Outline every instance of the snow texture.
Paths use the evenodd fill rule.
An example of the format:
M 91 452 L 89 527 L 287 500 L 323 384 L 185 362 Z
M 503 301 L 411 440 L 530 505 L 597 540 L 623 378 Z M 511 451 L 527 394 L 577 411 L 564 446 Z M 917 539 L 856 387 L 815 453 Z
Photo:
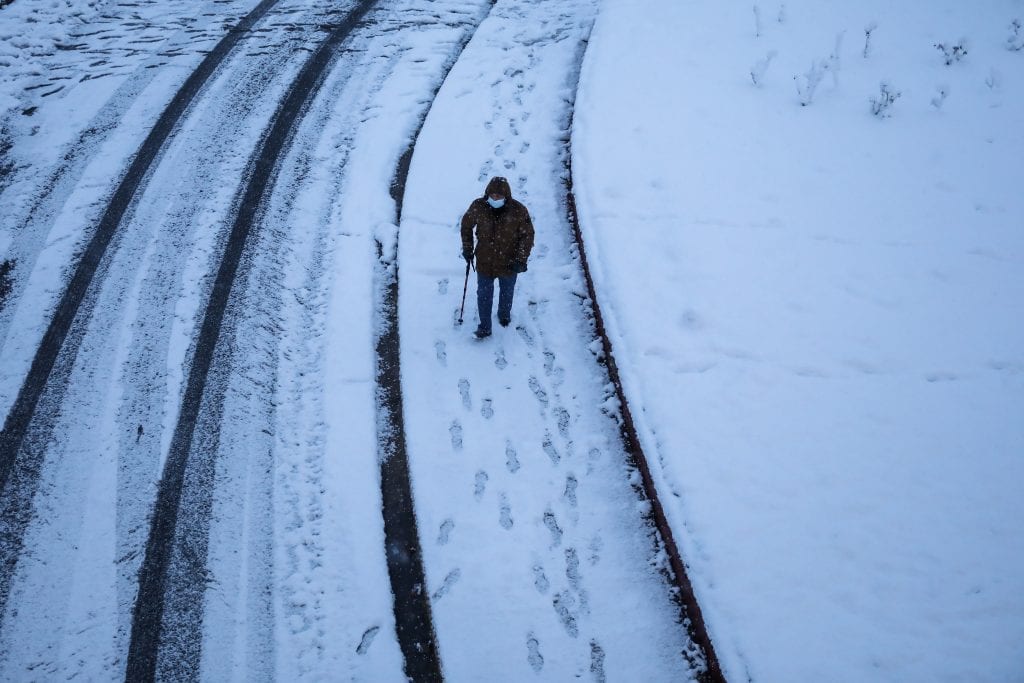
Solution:
M 278 162 L 267 207 L 244 254 L 207 388 L 169 584 L 199 567 L 203 578 L 172 595 L 160 675 L 218 680 L 403 680 L 381 522 L 374 353 L 381 277 L 397 272 L 408 453 L 427 582 L 445 677 L 457 680 L 689 680 L 688 641 L 617 428 L 618 403 L 603 371 L 564 200 L 568 151 L 589 261 L 631 410 L 726 676 L 731 681 L 1008 681 L 1024 672 L 1024 418 L 1024 199 L 1018 176 L 1024 149 L 1024 80 L 1020 1 L 838 4 L 797 0 L 752 6 L 699 0 L 615 0 L 538 3 L 527 0 L 382 0 L 344 46 Z M 95 278 L 37 414 L 44 452 L 28 527 L 0 622 L 0 680 L 121 680 L 150 517 L 207 298 L 253 153 L 296 73 L 349 4 L 282 0 L 242 38 L 204 87 L 157 158 Z M 0 9 L 0 402 L 6 417 L 77 259 L 132 158 L 179 86 L 256 0 L 18 0 Z M 538 243 L 517 288 L 512 325 L 476 341 L 475 280 L 471 280 L 463 326 L 455 325 L 464 282 L 457 220 L 493 175 L 505 175 L 534 218 Z M 396 167 L 420 125 L 400 222 L 389 190 Z M 899 97 L 872 116 L 882 83 Z M 201 661 L 181 660 L 200 641 Z
M 658 481 L 727 678 L 754 681 L 1015 680 L 1024 670 L 1024 573 L 1024 502 L 1024 200 L 1018 170 L 1024 150 L 1024 61 L 1002 45 L 1018 2 L 852 3 L 787 2 L 779 22 L 773 5 L 762 5 L 761 37 L 756 37 L 749 7 L 726 3 L 606 0 L 588 48 L 573 130 L 574 171 L 580 215 L 614 348 L 647 454 L 658 464 Z M 818 60 L 829 66 L 810 105 L 802 104 L 792 79 Z M 869 103 L 884 80 L 903 93 L 884 121 L 870 115 Z M 948 67 L 933 44 L 967 36 L 970 54 Z M 750 64 L 776 53 L 756 88 L 750 81 Z M 940 109 L 929 102 L 942 84 L 950 94 Z M 873 23 L 869 55 L 862 42 Z

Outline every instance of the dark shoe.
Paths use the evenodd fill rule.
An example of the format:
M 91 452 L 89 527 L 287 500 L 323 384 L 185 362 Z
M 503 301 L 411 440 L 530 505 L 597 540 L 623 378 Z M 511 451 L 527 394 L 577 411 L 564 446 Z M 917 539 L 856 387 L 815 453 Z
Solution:
M 510 318 L 500 317 L 498 319 L 499 323 L 502 327 L 506 327 L 511 323 Z
M 486 330 L 482 328 L 478 328 L 474 334 L 477 339 L 483 339 L 492 335 L 491 330 Z

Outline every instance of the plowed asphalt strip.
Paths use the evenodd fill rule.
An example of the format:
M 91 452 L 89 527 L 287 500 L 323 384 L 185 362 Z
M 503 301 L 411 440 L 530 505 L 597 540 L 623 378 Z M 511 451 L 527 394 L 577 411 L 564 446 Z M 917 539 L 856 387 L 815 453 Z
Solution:
M 415 681 L 432 682 L 443 680 L 425 577 L 412 495 L 405 435 L 400 357 L 400 338 L 398 320 L 398 264 L 382 263 L 379 271 L 378 294 L 383 318 L 376 344 L 377 362 L 378 443 L 381 463 L 381 487 L 387 564 L 394 597 L 394 612 L 398 639 L 403 653 L 406 676 Z M 390 189 L 396 208 L 395 224 L 400 226 L 405 189 L 415 145 L 430 109 L 423 115 L 408 147 L 399 158 Z M 450 70 L 472 37 L 471 32 L 464 36 L 431 97 L 432 102 Z M 383 245 L 378 242 L 378 257 L 382 257 Z
M 397 264 L 389 273 L 382 260 L 381 292 L 383 319 L 376 343 L 377 363 L 378 443 L 381 465 L 381 488 L 387 565 L 394 598 L 394 612 L 397 636 L 403 653 L 405 674 L 413 681 L 443 681 L 425 578 L 411 488 L 405 435 L 400 363 L 400 341 L 397 316 L 398 287 Z M 413 149 L 411 145 L 400 158 L 391 190 L 400 220 L 402 198 Z M 382 259 L 383 245 L 378 242 L 378 258 Z
M 155 675 L 165 599 L 164 588 L 182 491 L 182 486 L 196 422 L 212 358 L 241 256 L 252 228 L 259 223 L 272 183 L 278 160 L 290 139 L 295 125 L 307 108 L 343 40 L 349 35 L 376 0 L 362 0 L 332 31 L 305 63 L 278 109 L 250 164 L 251 174 L 238 206 L 238 210 L 213 287 L 199 334 L 182 404 L 159 489 L 144 560 L 141 568 L 126 670 L 126 681 L 152 681 Z
M 86 247 L 37 350 L 29 371 L 0 433 L 0 500 L 7 503 L 15 493 L 7 489 L 13 472 L 17 467 L 22 488 L 34 489 L 40 469 L 43 447 L 26 449 L 25 438 L 39 402 L 80 307 L 108 247 L 144 178 L 180 119 L 209 78 L 236 44 L 279 0 L 263 0 L 227 33 L 186 80 L 163 112 L 146 138 L 110 200 L 93 236 Z M 5 607 L 9 577 L 17 561 L 29 515 L 28 509 L 12 510 L 5 504 L 4 535 L 0 540 L 0 611 Z M 16 493 L 21 501 L 31 501 L 33 491 L 23 490 Z

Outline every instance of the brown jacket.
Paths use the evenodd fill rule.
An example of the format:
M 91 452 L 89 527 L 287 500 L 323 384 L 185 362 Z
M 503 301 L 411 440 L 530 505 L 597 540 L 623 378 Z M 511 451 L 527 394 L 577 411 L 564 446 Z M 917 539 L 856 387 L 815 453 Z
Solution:
M 477 271 L 487 277 L 506 277 L 515 274 L 510 265 L 516 261 L 526 263 L 534 244 L 534 230 L 530 216 L 525 206 L 512 198 L 510 188 L 506 178 L 496 177 L 489 182 L 484 196 L 473 201 L 461 220 L 461 235 L 464 254 L 475 253 Z M 506 197 L 505 204 L 501 209 L 494 209 L 487 203 L 487 198 L 494 190 Z M 476 228 L 476 247 L 474 252 L 473 228 Z

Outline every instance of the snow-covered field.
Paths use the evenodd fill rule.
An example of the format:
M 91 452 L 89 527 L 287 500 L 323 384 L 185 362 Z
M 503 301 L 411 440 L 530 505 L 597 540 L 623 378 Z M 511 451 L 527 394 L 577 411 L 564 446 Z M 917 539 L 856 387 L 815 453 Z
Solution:
M 397 260 L 406 432 L 426 578 L 444 673 L 451 680 L 687 680 L 687 644 L 618 435 L 606 376 L 595 359 L 583 285 L 562 200 L 570 137 L 575 192 L 596 287 L 632 411 L 728 681 L 1011 681 L 1024 674 L 1024 202 L 1019 169 L 1024 147 L 1024 10 L 1022 0 L 985 2 L 728 4 L 704 0 L 496 0 L 382 0 L 348 41 L 285 148 L 235 286 L 204 405 L 175 552 L 205 577 L 182 589 L 173 577 L 161 674 L 220 679 L 400 680 L 403 674 L 384 553 L 375 404 L 378 242 Z M 49 388 L 39 485 L 17 566 L 0 572 L 11 583 L 0 623 L 0 679 L 121 679 L 151 509 L 211 284 L 251 157 L 297 71 L 349 5 L 282 0 L 240 40 L 194 102 L 155 161 L 98 275 Z M 0 263 L 10 262 L 0 301 L 0 407 L 9 411 L 74 263 L 127 165 L 182 82 L 256 1 L 19 0 L 0 10 Z M 505 175 L 533 215 L 538 243 L 517 291 L 512 326 L 476 342 L 473 281 L 462 326 L 453 325 L 464 274 L 456 221 L 492 175 Z M 390 185 L 397 162 L 421 124 L 397 227 Z M 899 98 L 879 102 L 881 82 Z
M 603 3 L 587 55 L 572 136 L 579 213 L 625 383 L 649 456 L 661 462 L 662 485 L 717 651 L 730 680 L 1009 681 L 1024 676 L 1024 219 L 1020 164 L 1024 154 L 1024 52 L 1006 49 L 1012 19 L 1024 17 L 1021 2 L 827 3 L 808 1 L 757 4 L 759 23 L 750 3 L 609 0 Z M 810 104 L 803 106 L 793 77 L 835 54 Z M 881 80 L 902 93 L 886 119 L 871 115 Z M 968 54 L 948 67 L 934 43 L 957 44 L 965 37 Z M 770 54 L 775 55 L 755 86 L 750 72 Z M 864 57 L 865 28 L 873 24 L 869 53 Z

